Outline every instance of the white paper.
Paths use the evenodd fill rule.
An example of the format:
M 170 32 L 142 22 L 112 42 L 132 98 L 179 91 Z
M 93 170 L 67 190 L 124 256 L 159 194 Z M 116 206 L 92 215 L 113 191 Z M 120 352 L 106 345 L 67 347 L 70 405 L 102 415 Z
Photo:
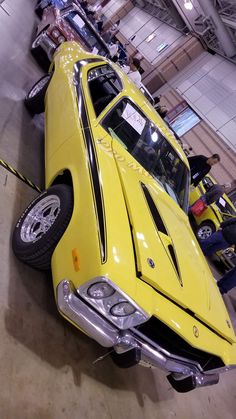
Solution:
M 139 112 L 134 109 L 130 104 L 127 104 L 121 116 L 124 119 L 141 135 L 142 132 L 145 126 L 146 122 L 145 118 L 142 117 Z
M 219 203 L 224 207 L 226 206 L 226 204 L 225 200 L 220 197 L 219 199 Z
M 84 23 L 83 19 L 81 19 L 79 15 L 75 15 L 73 18 L 73 21 L 81 28 L 83 28 L 85 25 L 85 21 Z
M 94 47 L 93 48 L 93 49 L 91 53 L 96 55 L 98 52 L 98 48 Z

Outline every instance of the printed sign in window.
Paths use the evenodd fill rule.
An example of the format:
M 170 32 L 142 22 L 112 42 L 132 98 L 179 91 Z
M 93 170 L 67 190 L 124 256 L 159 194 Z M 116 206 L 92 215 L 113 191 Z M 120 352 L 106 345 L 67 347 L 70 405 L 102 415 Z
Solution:
M 98 52 L 98 48 L 94 47 L 93 48 L 93 49 L 91 53 L 96 55 Z
M 134 109 L 130 104 L 127 104 L 121 116 L 125 120 L 141 135 L 146 123 L 146 120 L 141 116 L 139 112 Z
M 220 197 L 219 199 L 219 203 L 224 207 L 226 206 L 226 203 L 224 199 Z
M 73 18 L 73 21 L 81 28 L 83 28 L 85 25 L 85 23 L 82 18 L 81 19 L 79 15 L 75 15 Z

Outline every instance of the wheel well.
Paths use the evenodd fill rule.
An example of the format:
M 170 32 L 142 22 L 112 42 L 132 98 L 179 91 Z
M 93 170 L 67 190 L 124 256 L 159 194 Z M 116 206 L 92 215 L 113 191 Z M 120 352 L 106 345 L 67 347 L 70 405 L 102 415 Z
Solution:
M 73 183 L 71 173 L 68 169 L 65 169 L 64 171 L 55 178 L 51 186 L 61 184 L 65 184 L 72 187 L 73 190 Z
M 217 228 L 213 221 L 210 220 L 206 220 L 202 222 L 198 227 L 198 229 L 199 229 L 204 226 L 207 225 L 209 225 L 214 228 L 215 231 Z

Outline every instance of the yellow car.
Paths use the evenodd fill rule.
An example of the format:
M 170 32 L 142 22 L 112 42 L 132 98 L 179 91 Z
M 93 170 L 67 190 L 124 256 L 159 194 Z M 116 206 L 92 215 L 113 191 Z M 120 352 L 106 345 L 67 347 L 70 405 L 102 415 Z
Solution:
M 221 222 L 232 217 L 236 217 L 236 209 L 231 201 L 225 193 L 216 202 L 208 206 L 201 216 L 194 216 L 197 225 L 196 234 L 198 238 L 203 240 L 211 236 L 215 231 L 219 229 Z M 210 189 L 216 182 L 210 175 L 206 175 L 200 183 L 190 194 L 190 205 L 191 205 Z
M 236 217 L 236 209 L 232 202 L 226 194 L 223 194 L 216 202 L 208 206 L 201 216 L 194 216 L 195 222 L 196 222 L 195 233 L 199 240 L 203 240 L 208 238 L 216 231 L 220 228 L 220 224 L 225 220 L 231 217 Z M 190 194 L 190 205 L 191 205 L 210 189 L 216 182 L 211 175 L 206 175 L 197 187 L 192 190 Z M 232 247 L 222 251 L 218 251 L 215 256 L 219 262 L 223 262 L 226 267 L 230 269 L 235 266 L 236 262 L 236 256 L 233 248 Z
M 113 348 L 112 355 L 115 362 L 124 367 L 141 364 L 165 369 L 172 386 L 179 391 L 188 391 L 196 387 L 217 383 L 220 373 L 236 365 L 236 338 L 222 298 L 189 224 L 187 217 L 190 173 L 186 156 L 164 123 L 144 96 L 120 69 L 105 58 L 87 53 L 74 43 L 64 43 L 56 52 L 50 74 L 41 79 L 29 92 L 25 102 L 32 112 L 42 112 L 45 103 L 45 149 L 46 189 L 26 209 L 16 224 L 13 235 L 13 249 L 18 258 L 31 266 L 41 269 L 52 269 L 56 303 L 62 316 L 104 347 Z

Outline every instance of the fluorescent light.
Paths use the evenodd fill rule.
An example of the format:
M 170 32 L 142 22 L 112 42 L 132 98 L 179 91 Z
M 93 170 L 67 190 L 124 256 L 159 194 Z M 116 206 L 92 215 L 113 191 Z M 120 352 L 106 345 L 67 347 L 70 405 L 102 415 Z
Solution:
M 160 52 L 169 46 L 168 45 L 168 44 L 164 42 L 160 44 L 159 44 L 157 48 L 155 49 L 159 52 Z
M 148 44 L 150 42 L 157 36 L 155 35 L 157 34 L 153 33 L 149 35 L 145 40 Z
M 192 10 L 193 9 L 193 5 L 191 1 L 192 0 L 185 0 L 184 5 L 184 7 L 188 10 Z
M 157 142 L 158 138 L 158 134 L 155 130 L 151 135 L 151 138 L 153 142 Z

